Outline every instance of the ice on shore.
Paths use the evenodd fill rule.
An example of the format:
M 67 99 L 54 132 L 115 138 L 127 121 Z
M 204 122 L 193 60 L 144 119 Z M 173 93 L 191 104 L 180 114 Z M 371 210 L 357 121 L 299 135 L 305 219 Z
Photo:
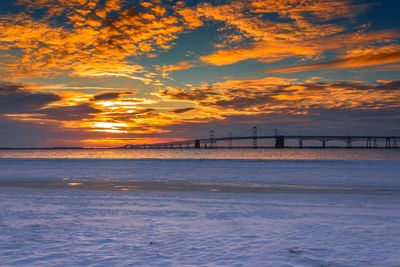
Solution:
M 400 189 L 400 165 L 398 160 L 377 160 L 333 161 L 303 160 L 199 160 L 192 159 L 182 160 L 150 159 L 139 159 L 134 160 L 126 159 L 0 159 L 0 181 L 5 180 L 48 180 L 52 181 L 66 179 L 106 180 L 119 181 L 137 180 L 142 181 L 187 181 L 225 183 L 224 182 L 252 184 L 257 183 L 304 185 L 319 185 L 342 186 Z
M 2 266 L 91 266 L 258 266 L 399 266 L 400 234 L 400 197 L 395 195 L 273 194 L 170 193 L 125 193 L 113 191 L 58 190 L 19 188 L 0 188 L 0 261 Z

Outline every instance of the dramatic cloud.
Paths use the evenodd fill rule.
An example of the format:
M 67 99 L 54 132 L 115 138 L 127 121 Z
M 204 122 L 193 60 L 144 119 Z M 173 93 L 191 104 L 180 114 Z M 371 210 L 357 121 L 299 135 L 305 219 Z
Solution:
M 12 140 L 13 127 L 22 141 L 32 128 L 33 143 L 40 138 L 40 132 L 54 144 L 122 144 L 132 140 L 144 142 L 176 139 L 183 136 L 193 136 L 198 128 L 208 131 L 210 127 L 227 127 L 232 124 L 239 128 L 247 124 L 266 123 L 279 127 L 294 125 L 300 129 L 316 127 L 323 129 L 372 125 L 381 116 L 380 128 L 391 132 L 399 121 L 400 91 L 397 73 L 400 69 L 400 33 L 397 26 L 388 20 L 379 20 L 379 12 L 391 7 L 390 1 L 328 0 L 171 1 L 150 0 L 18 0 L 9 7 L 0 7 L 0 80 L 9 81 L 0 83 L 0 133 L 8 141 Z M 336 77 L 345 77 L 345 71 L 358 68 L 350 81 L 339 81 Z M 306 71 L 330 70 L 317 75 L 325 77 L 307 77 Z M 282 77 L 261 77 L 266 73 L 282 73 Z

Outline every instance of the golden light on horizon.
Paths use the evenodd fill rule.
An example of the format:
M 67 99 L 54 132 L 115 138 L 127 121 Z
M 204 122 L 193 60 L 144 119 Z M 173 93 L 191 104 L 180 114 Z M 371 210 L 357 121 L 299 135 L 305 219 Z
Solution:
M 114 133 L 126 133 L 129 132 L 125 129 L 123 128 L 127 128 L 130 126 L 126 123 L 122 122 L 95 122 L 91 124 L 91 126 L 93 129 L 93 131 L 105 132 Z

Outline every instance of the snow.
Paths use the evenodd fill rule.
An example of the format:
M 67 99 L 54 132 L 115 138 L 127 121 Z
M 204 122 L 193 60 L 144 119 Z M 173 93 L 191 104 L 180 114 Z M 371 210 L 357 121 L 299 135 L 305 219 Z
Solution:
M 134 193 L 59 190 L 55 191 L 45 190 L 12 188 L 7 190 L 2 189 L 0 194 L 1 204 L 0 261 L 5 265 L 86 266 L 92 264 L 100 266 L 120 265 L 147 266 L 208 266 L 212 265 L 227 266 L 328 266 L 398 266 L 400 262 L 399 250 L 400 246 L 400 214 L 399 209 L 400 199 L 398 195 L 378 195 L 260 194 L 182 193 Z
M 152 159 L 80 159 L 64 158 L 52 159 L 2 158 L 0 162 L 0 265 L 5 266 L 265 266 L 400 266 L 400 165 L 397 159 L 369 160 L 302 160 Z M 266 187 L 264 191 L 253 191 L 252 187 Z

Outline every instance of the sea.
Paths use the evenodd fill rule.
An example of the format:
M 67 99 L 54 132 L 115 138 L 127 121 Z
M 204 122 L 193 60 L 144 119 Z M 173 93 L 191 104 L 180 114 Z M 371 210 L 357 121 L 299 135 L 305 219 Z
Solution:
M 0 150 L 0 266 L 400 266 L 400 149 L 45 149 L 19 150 Z

